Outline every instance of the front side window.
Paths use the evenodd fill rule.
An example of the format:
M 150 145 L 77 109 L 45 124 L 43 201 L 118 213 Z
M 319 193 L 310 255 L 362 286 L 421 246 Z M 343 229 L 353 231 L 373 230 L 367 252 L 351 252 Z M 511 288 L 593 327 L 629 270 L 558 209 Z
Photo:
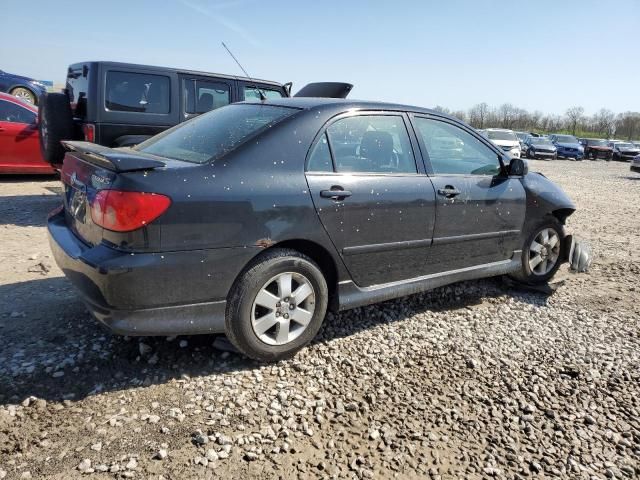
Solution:
M 341 119 L 330 125 L 327 130 L 328 137 L 334 157 L 335 168 L 337 172 L 384 173 L 417 173 L 416 165 L 407 130 L 403 118 L 396 115 L 361 115 Z
M 426 148 L 429 160 L 435 174 L 491 175 L 500 174 L 501 168 L 497 153 L 466 131 L 454 125 L 440 121 L 426 118 L 416 117 L 415 122 L 417 132 Z
M 142 152 L 173 159 L 196 163 L 205 163 L 219 158 L 254 136 L 278 123 L 287 117 L 297 113 L 297 109 L 261 104 L 234 104 L 209 112 L 172 128 L 138 145 L 135 149 Z
M 0 121 L 15 123 L 31 124 L 36 122 L 36 114 L 29 110 L 11 102 L 4 101 L 0 101 Z
M 261 100 L 259 92 L 257 88 L 252 86 L 245 86 L 244 89 L 244 100 Z M 260 87 L 260 89 L 264 95 L 268 99 L 278 99 L 283 97 L 282 92 L 278 91 L 279 90 L 268 89 Z
M 170 112 L 170 78 L 165 76 L 130 72 L 108 71 L 106 77 L 106 84 L 105 107 L 111 111 L 165 114 Z
M 185 112 L 192 114 L 201 114 L 228 105 L 231 101 L 229 84 L 191 79 L 184 81 L 185 107 Z

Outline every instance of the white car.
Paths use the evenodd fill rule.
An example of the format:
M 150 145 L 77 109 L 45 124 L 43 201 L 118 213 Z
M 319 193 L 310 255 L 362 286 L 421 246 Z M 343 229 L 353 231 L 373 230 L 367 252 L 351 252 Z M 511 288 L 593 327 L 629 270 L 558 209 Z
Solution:
M 504 151 L 509 153 L 513 157 L 520 158 L 522 153 L 519 140 L 514 131 L 506 129 L 489 128 L 485 130 L 485 136 L 489 139 L 496 145 Z
M 640 173 L 640 155 L 636 155 L 631 161 L 631 163 L 630 170 L 637 173 Z

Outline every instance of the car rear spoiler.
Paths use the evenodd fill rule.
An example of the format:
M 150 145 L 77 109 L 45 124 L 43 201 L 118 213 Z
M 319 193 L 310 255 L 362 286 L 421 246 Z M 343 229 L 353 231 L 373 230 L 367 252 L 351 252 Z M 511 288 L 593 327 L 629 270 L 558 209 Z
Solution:
M 84 160 L 88 162 L 118 173 L 153 169 L 167 166 L 164 162 L 150 158 L 140 154 L 108 148 L 97 144 L 83 141 L 62 141 L 61 143 L 67 151 L 72 152 Z
M 309 83 L 294 95 L 294 97 L 339 98 L 346 98 L 354 86 L 348 83 L 338 82 L 317 82 L 315 83 Z

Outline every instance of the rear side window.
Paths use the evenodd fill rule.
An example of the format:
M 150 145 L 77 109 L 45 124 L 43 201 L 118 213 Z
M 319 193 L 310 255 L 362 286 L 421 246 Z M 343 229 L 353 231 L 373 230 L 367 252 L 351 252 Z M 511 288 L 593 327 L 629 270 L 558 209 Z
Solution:
M 307 171 L 312 172 L 333 172 L 333 168 L 331 155 L 327 140 L 326 133 L 324 133 L 314 146 L 309 157 L 309 161 L 307 167 Z
M 260 95 L 257 88 L 253 87 L 249 87 L 245 86 L 244 89 L 244 100 L 260 100 Z M 277 90 L 269 89 L 260 87 L 260 89 L 264 95 L 268 99 L 278 99 L 283 97 L 283 93 Z
M 113 111 L 166 114 L 170 112 L 170 78 L 165 76 L 130 72 L 108 71 L 106 77 L 106 88 L 105 105 L 108 110 Z
M 328 127 L 327 132 L 334 158 L 336 172 L 385 173 L 417 173 L 416 165 L 407 130 L 403 118 L 395 115 L 363 115 L 345 118 L 337 121 Z
M 231 101 L 230 94 L 230 88 L 228 84 L 194 79 L 190 79 L 184 81 L 185 93 L 185 113 L 200 114 L 228 105 Z
M 36 114 L 29 110 L 11 102 L 4 101 L 0 101 L 0 121 L 14 123 L 21 123 L 28 124 L 35 123 L 36 119 Z
M 271 127 L 298 111 L 297 109 L 259 104 L 235 104 L 212 111 L 176 126 L 138 145 L 135 149 L 139 151 L 164 157 L 195 163 L 203 163 L 220 158 L 246 141 L 250 138 Z

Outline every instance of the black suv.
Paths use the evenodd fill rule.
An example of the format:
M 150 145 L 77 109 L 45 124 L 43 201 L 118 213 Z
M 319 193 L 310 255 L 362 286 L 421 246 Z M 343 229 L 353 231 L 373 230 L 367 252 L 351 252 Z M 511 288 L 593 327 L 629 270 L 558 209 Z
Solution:
M 172 126 L 176 125 L 200 114 L 234 102 L 261 98 L 258 88 L 267 99 L 274 99 L 289 96 L 291 84 L 282 84 L 272 81 L 251 79 L 243 77 L 162 67 L 98 61 L 75 63 L 68 68 L 65 92 L 45 95 L 41 101 L 40 123 L 43 157 L 52 164 L 61 164 L 64 154 L 59 140 L 85 140 L 109 147 L 132 146 Z

